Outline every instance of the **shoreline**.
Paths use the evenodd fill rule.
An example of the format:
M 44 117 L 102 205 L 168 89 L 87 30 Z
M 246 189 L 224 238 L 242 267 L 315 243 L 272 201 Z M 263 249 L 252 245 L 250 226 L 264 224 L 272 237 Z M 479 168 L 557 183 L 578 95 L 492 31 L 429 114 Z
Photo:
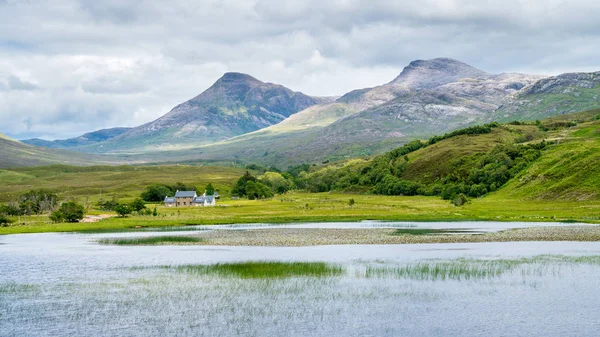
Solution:
M 416 244 L 455 243 L 504 242 L 511 242 L 526 241 L 530 242 L 559 241 L 600 242 L 600 226 L 566 226 L 564 227 L 540 227 L 513 229 L 481 234 L 429 234 L 423 235 L 401 234 L 394 234 L 396 229 L 363 228 L 357 229 L 309 229 L 287 228 L 232 230 L 214 230 L 192 235 L 182 235 L 182 237 L 195 238 L 197 242 L 170 242 L 166 236 L 164 242 L 159 241 L 151 245 L 192 245 L 215 246 L 250 246 L 295 247 L 333 245 L 355 245 Z M 131 244 L 122 245 L 147 245 L 136 242 L 134 238 Z M 105 240 L 102 244 L 114 244 L 109 240 Z

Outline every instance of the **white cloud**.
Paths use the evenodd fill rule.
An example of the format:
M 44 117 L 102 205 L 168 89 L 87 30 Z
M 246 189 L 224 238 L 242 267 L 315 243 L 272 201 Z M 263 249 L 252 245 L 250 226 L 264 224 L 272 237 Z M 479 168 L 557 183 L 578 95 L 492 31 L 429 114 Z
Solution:
M 353 89 L 377 85 L 391 80 L 412 60 L 445 56 L 459 59 L 489 72 L 507 72 L 514 71 L 549 74 L 571 71 L 600 70 L 600 21 L 600 1 L 518 0 L 494 1 L 468 0 L 421 0 L 417 6 L 413 1 L 361 0 L 304 1 L 250 0 L 159 1 L 147 0 L 96 1 L 92 0 L 58 0 L 44 6 L 30 1 L 0 1 L 0 132 L 19 138 L 35 136 L 62 138 L 105 127 L 138 125 L 161 116 L 177 104 L 196 95 L 209 86 L 226 71 L 246 72 L 262 80 L 281 84 L 312 95 L 340 95 Z

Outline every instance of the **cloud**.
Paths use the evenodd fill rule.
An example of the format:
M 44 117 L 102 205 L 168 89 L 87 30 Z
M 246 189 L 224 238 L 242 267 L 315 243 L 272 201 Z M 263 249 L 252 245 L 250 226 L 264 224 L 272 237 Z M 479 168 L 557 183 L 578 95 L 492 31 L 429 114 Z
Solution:
M 417 6 L 409 0 L 306 0 L 302 1 L 246 0 L 159 1 L 155 0 L 58 0 L 47 6 L 28 1 L 0 1 L 0 121 L 0 132 L 16 137 L 44 136 L 51 138 L 62 138 L 105 127 L 139 125 L 161 116 L 177 104 L 195 96 L 208 87 L 226 71 L 246 72 L 262 80 L 282 84 L 292 89 L 315 95 L 340 95 L 355 88 L 370 87 L 390 81 L 412 60 L 444 56 L 458 59 L 489 72 L 518 72 L 549 74 L 573 71 L 600 70 L 600 1 L 518 0 L 494 1 L 468 0 L 421 0 Z
M 7 80 L 9 90 L 19 90 L 28 91 L 37 90 L 38 86 L 33 83 L 23 80 L 18 77 L 14 75 L 10 75 Z

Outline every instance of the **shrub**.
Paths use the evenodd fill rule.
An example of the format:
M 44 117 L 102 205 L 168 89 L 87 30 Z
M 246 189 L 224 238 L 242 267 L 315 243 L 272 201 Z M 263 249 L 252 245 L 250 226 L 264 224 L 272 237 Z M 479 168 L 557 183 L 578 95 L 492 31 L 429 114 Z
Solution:
M 11 216 L 16 216 L 23 215 L 20 208 L 14 205 L 10 204 L 5 204 L 7 205 L 0 205 L 0 214 Z
M 351 208 L 355 203 L 355 201 L 352 197 L 350 200 L 349 198 L 348 204 Z
M 140 212 L 145 209 L 146 209 L 146 206 L 143 200 L 139 198 L 137 198 L 129 205 L 132 210 L 133 211 Z
M 465 194 L 461 193 L 460 193 L 453 198 L 452 203 L 453 204 L 456 206 L 462 206 L 470 202 L 469 201 L 469 200 Z
M 71 222 L 77 222 L 82 219 L 83 219 L 85 210 L 84 206 L 75 202 L 76 201 L 69 201 L 71 202 L 66 202 L 61 205 L 59 209 L 51 214 L 50 219 L 55 222 L 60 222 L 64 221 Z
M 126 217 L 127 215 L 132 213 L 132 210 L 130 206 L 122 204 L 119 204 L 116 208 L 115 206 L 115 211 L 119 216 L 120 217 Z
M 6 216 L 2 214 L 0 214 L 0 226 L 7 226 L 12 223 L 14 222 L 14 221 L 10 219 Z

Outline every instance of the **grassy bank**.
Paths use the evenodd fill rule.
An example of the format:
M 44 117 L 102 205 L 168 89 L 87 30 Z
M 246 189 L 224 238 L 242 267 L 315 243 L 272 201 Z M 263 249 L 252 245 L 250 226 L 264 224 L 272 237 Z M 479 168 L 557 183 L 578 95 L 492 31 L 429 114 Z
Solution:
M 267 200 L 222 200 L 219 207 L 177 208 L 166 208 L 161 205 L 157 205 L 158 217 L 133 215 L 126 218 L 115 217 L 92 223 L 49 223 L 46 216 L 27 217 L 20 220 L 26 225 L 15 224 L 8 227 L 0 227 L 0 234 L 5 234 L 119 229 L 141 227 L 153 227 L 245 223 L 269 223 L 355 221 L 370 220 L 419 221 L 455 221 L 478 220 L 511 221 L 570 221 L 596 223 L 600 222 L 600 201 L 536 201 L 499 199 L 492 196 L 474 200 L 465 206 L 457 207 L 440 198 L 417 196 L 413 197 L 320 193 L 290 193 Z M 353 206 L 347 205 L 350 198 L 356 200 Z

